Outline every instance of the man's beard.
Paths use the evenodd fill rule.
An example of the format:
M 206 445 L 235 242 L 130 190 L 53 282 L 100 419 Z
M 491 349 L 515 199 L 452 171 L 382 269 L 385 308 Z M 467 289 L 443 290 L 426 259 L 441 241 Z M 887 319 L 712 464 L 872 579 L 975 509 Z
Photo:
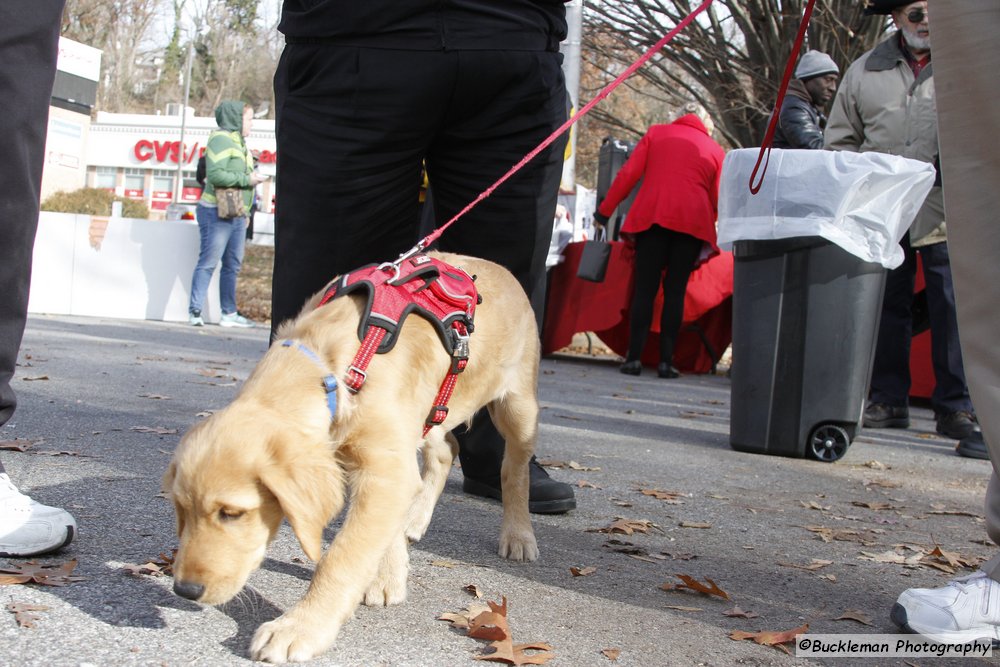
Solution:
M 930 37 L 921 37 L 917 34 L 906 28 L 901 28 L 902 35 L 906 43 L 910 49 L 918 51 L 929 51 L 931 47 Z

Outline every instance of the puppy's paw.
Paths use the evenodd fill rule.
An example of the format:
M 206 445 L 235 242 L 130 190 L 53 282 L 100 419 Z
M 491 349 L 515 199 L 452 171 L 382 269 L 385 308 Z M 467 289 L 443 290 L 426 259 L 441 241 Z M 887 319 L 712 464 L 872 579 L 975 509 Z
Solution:
M 539 553 L 536 540 L 532 531 L 522 532 L 524 531 L 503 530 L 500 539 L 499 555 L 510 560 L 525 562 L 535 561 L 538 557 Z
M 429 526 L 432 516 L 434 507 L 432 504 L 423 508 L 421 503 L 415 503 L 407 520 L 406 527 L 404 532 L 405 536 L 410 543 L 418 542 L 424 535 Z
M 364 598 L 364 604 L 368 606 L 388 606 L 404 603 L 407 595 L 407 571 L 404 567 L 401 576 L 398 572 L 386 573 L 380 572 L 376 579 L 366 592 Z
M 333 645 L 340 627 L 318 627 L 314 624 L 304 623 L 299 619 L 286 614 L 277 619 L 261 625 L 256 632 L 251 643 L 250 652 L 251 659 L 279 664 L 287 662 L 302 662 L 310 660 L 320 655 Z

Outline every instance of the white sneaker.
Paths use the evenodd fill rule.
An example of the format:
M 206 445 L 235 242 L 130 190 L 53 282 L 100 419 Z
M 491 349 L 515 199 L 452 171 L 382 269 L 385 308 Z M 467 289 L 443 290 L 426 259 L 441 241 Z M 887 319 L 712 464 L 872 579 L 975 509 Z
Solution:
M 202 314 L 200 310 L 189 311 L 189 324 L 192 326 L 199 327 L 204 326 L 204 320 Z
M 11 556 L 15 557 L 39 555 L 59 549 L 72 541 L 76 532 L 76 523 L 72 516 L 63 509 L 43 505 L 18 491 L 6 473 L 0 473 L 0 556 Z
M 934 589 L 907 589 L 900 595 L 891 612 L 891 620 L 901 628 L 938 642 L 966 642 L 978 639 L 991 639 L 995 645 L 1000 643 L 1000 583 L 990 578 L 981 570 L 970 575 L 956 578 L 943 587 Z
M 222 313 L 220 320 L 219 325 L 223 327 L 253 328 L 255 324 L 242 315 L 237 312 L 232 313 Z

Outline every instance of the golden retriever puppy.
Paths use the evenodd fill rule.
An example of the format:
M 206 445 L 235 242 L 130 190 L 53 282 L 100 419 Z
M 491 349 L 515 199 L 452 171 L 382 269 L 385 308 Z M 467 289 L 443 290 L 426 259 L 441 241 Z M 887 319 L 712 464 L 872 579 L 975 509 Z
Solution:
M 363 389 L 353 395 L 338 381 L 336 415 L 332 420 L 322 380 L 327 374 L 343 377 L 360 345 L 357 333 L 364 306 L 363 296 L 343 296 L 317 309 L 319 294 L 308 303 L 298 318 L 281 329 L 279 339 L 292 339 L 294 346 L 272 345 L 230 405 L 192 428 L 181 440 L 163 482 L 175 506 L 180 544 L 174 565 L 175 593 L 211 606 L 234 598 L 260 563 L 283 518 L 287 518 L 307 557 L 319 561 L 306 595 L 292 609 L 257 630 L 250 649 L 252 659 L 278 662 L 310 660 L 328 649 L 359 602 L 377 606 L 404 602 L 408 567 L 407 541 L 423 536 L 458 447 L 450 431 L 485 406 L 507 444 L 501 471 L 503 509 L 498 554 L 516 561 L 534 561 L 538 552 L 528 512 L 529 460 L 533 452 L 538 413 L 536 390 L 539 344 L 534 315 L 521 286 L 507 270 L 484 260 L 441 253 L 440 258 L 473 274 L 482 300 L 476 312 L 468 365 L 459 376 L 446 421 L 422 437 L 423 425 L 452 359 L 430 324 L 417 314 L 409 315 L 392 350 L 371 359 Z M 323 554 L 322 531 L 347 503 L 344 524 Z

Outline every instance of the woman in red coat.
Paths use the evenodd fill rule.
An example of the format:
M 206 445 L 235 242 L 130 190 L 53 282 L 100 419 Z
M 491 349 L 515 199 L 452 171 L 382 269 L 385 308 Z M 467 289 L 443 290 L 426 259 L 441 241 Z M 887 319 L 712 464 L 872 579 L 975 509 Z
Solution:
M 595 214 L 595 220 L 603 226 L 621 201 L 627 197 L 641 178 L 642 184 L 621 230 L 622 236 L 635 245 L 635 284 L 630 313 L 630 337 L 627 357 L 620 369 L 625 374 L 640 375 L 642 366 L 641 357 L 651 325 L 654 301 L 660 284 L 661 272 L 664 296 L 660 330 L 660 359 L 657 369 L 659 377 L 670 378 L 679 376 L 672 363 L 674 344 L 682 322 L 687 280 L 698 262 L 719 253 L 716 242 L 717 198 L 724 151 L 710 136 L 713 125 L 709 116 L 699 105 L 689 104 L 674 122 L 650 127 L 619 172 Z

